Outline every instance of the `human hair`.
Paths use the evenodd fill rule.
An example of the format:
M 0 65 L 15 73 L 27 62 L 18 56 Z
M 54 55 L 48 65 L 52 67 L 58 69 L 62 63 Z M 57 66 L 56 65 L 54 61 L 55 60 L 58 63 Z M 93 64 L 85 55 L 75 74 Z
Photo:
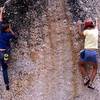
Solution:
M 91 28 L 95 28 L 95 26 L 92 20 L 87 20 L 89 21 L 85 21 L 84 24 L 84 30 L 89 29 L 87 28 L 93 29 Z

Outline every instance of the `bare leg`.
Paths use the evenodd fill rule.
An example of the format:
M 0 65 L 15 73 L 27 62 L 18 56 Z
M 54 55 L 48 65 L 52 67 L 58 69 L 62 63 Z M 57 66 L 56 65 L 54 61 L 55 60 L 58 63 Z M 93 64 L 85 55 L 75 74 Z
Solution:
M 87 63 L 83 62 L 79 62 L 79 68 L 82 75 L 84 85 L 88 85 L 89 81 L 90 83 L 90 78 L 89 77 L 86 69 L 85 66 Z
M 93 82 L 97 73 L 97 66 L 98 68 L 97 63 L 92 63 L 93 68 L 92 71 L 90 78 L 91 82 Z
M 81 73 L 82 77 L 83 77 L 87 76 L 87 72 L 85 68 L 86 63 L 85 62 L 81 62 L 80 60 L 79 65 L 79 69 Z
M 95 85 L 94 87 L 93 82 L 97 73 L 97 63 L 91 63 L 93 67 L 91 73 L 90 77 L 90 81 L 88 85 L 88 88 L 95 89 Z

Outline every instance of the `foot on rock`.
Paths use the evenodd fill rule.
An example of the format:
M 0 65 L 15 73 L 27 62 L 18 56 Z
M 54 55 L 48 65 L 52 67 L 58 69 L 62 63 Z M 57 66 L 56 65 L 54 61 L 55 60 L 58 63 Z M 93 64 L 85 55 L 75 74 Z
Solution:
M 95 87 L 93 83 L 94 82 L 91 82 L 88 84 L 88 88 L 93 89 L 95 89 Z
M 6 90 L 9 90 L 9 85 L 6 85 Z
M 88 85 L 90 81 L 90 78 L 87 76 L 83 78 L 83 81 L 84 85 Z

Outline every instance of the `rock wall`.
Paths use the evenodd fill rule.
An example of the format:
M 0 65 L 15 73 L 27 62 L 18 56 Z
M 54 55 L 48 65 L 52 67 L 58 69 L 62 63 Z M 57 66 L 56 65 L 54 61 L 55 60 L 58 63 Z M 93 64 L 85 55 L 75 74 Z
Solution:
M 6 12 L 7 17 L 6 19 L 11 23 L 15 30 L 18 35 L 18 39 L 16 44 L 12 44 L 12 49 L 13 47 L 11 60 L 9 63 L 9 69 L 10 87 L 10 91 L 6 91 L 2 77 L 2 73 L 0 70 L 0 100 L 99 100 L 100 87 L 99 83 L 100 79 L 99 76 L 99 70 L 97 75 L 96 82 L 97 90 L 93 91 L 90 90 L 84 87 L 83 86 L 81 80 L 80 74 L 78 70 L 78 64 L 77 66 L 78 57 L 78 53 L 81 48 L 81 43 L 82 43 L 81 39 L 77 33 L 76 26 L 74 22 L 79 18 L 84 19 L 86 14 L 88 14 L 87 9 L 91 9 L 89 8 L 93 7 L 89 5 L 88 1 L 80 0 L 33 0 L 13 0 L 7 5 L 6 6 Z M 91 10 L 89 12 L 94 15 L 91 16 L 99 16 L 99 5 L 94 5 L 97 9 L 97 14 L 95 13 L 95 9 Z M 6 1 L 2 0 L 0 2 L 1 6 Z M 92 0 L 91 0 L 92 4 L 96 3 Z M 84 14 L 84 18 L 82 17 Z M 96 0 L 98 3 L 99 1 Z

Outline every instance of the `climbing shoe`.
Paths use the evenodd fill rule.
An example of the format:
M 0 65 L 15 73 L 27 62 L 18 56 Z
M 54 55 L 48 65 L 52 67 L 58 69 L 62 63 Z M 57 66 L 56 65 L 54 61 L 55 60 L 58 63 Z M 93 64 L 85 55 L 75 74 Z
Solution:
M 6 90 L 9 90 L 9 85 L 6 85 Z
M 90 78 L 87 76 L 83 78 L 83 81 L 84 85 L 88 85 L 90 81 Z
M 95 89 L 93 82 L 91 82 L 88 84 L 88 88 L 93 89 Z

